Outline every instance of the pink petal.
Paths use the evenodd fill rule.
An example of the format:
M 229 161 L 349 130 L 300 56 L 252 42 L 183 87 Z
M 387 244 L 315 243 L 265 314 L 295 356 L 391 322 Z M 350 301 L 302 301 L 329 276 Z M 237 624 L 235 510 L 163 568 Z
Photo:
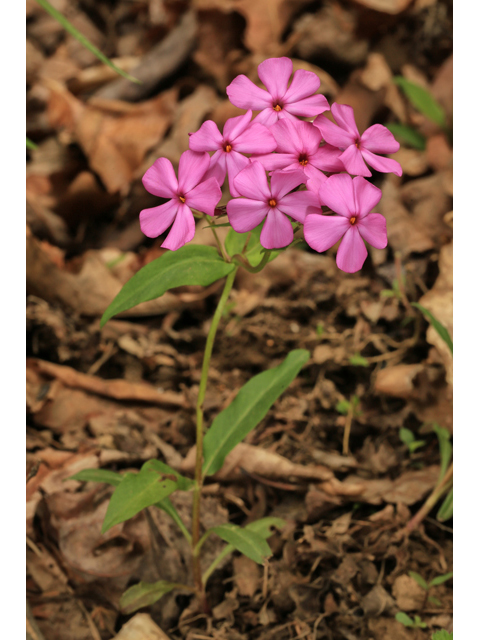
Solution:
M 308 180 L 311 180 L 320 181 L 324 182 L 326 179 L 326 177 L 320 170 L 315 168 L 309 161 L 308 163 L 303 169 L 308 182 Z M 324 179 L 322 181 L 322 177 L 318 178 L 318 175 L 323 176 Z
M 364 176 L 368 177 L 372 175 L 365 163 L 361 152 L 353 143 L 340 155 L 340 159 L 344 165 L 347 172 L 353 175 Z
M 258 87 L 243 74 L 236 77 L 226 89 L 226 92 L 232 104 L 240 108 L 256 110 L 261 110 L 267 107 L 272 107 L 272 98 L 268 92 Z
M 140 227 L 143 234 L 150 238 L 155 238 L 162 234 L 172 223 L 179 207 L 179 202 L 177 198 L 175 198 L 164 204 L 155 207 L 142 210 L 139 215 L 140 221 Z
M 283 97 L 284 104 L 297 102 L 314 94 L 320 88 L 320 80 L 316 74 L 306 70 L 301 69 L 296 71 L 295 71 L 289 88 Z
M 323 252 L 335 245 L 350 227 L 349 221 L 343 217 L 339 216 L 332 216 L 313 214 L 309 214 L 306 218 L 304 228 L 304 236 L 307 243 L 317 252 Z
M 283 111 L 277 112 L 271 106 L 264 109 L 255 117 L 253 122 L 256 123 L 261 124 L 267 127 L 271 126 L 278 121 L 279 118 Z
M 222 194 L 218 181 L 213 177 L 212 177 L 200 183 L 185 196 L 185 204 L 190 207 L 207 214 L 213 216 L 216 207 L 221 198 Z
M 210 160 L 210 164 L 209 168 L 205 174 L 203 178 L 204 181 L 212 177 L 216 179 L 220 187 L 224 183 L 226 175 L 227 168 L 226 167 L 226 157 L 227 155 L 223 148 L 214 153 Z
M 277 153 L 269 153 L 267 154 L 251 156 L 250 161 L 257 161 L 261 163 L 267 171 L 281 170 L 291 166 L 297 169 L 299 165 L 297 156 L 295 154 Z
M 204 152 L 215 151 L 222 147 L 223 138 L 217 126 L 213 121 L 209 120 L 209 121 L 204 122 L 198 131 L 190 135 L 189 140 L 189 147 L 192 151 L 199 152 Z
M 272 198 L 276 200 L 278 206 L 283 197 L 301 184 L 305 183 L 307 179 L 304 172 L 300 170 L 285 172 L 274 172 L 271 177 L 271 190 Z
M 365 161 L 374 169 L 381 172 L 387 173 L 391 172 L 398 176 L 402 176 L 403 171 L 401 165 L 395 160 L 388 158 L 384 158 L 364 149 L 362 152 Z
M 276 208 L 270 208 L 260 235 L 260 242 L 265 249 L 273 249 L 282 248 L 289 245 L 293 240 L 293 229 L 288 217 Z
M 231 143 L 249 127 L 251 120 L 252 112 L 250 108 L 245 114 L 231 118 L 226 121 L 224 126 L 223 133 L 224 140 Z
M 314 167 L 323 171 L 332 172 L 344 172 L 344 167 L 340 157 L 342 153 L 341 150 L 329 144 L 326 144 L 319 148 L 317 152 L 309 157 L 309 164 L 313 165 Z
M 337 252 L 336 261 L 338 267 L 342 270 L 348 273 L 353 273 L 361 269 L 368 254 L 364 243 L 361 237 L 357 226 L 350 226 L 350 227 L 345 234 Z
M 227 204 L 227 212 L 229 221 L 235 231 L 242 233 L 250 231 L 258 226 L 263 220 L 271 208 L 264 201 L 260 201 L 241 198 L 230 200 Z
M 311 118 L 317 116 L 325 111 L 329 111 L 330 107 L 326 98 L 321 94 L 317 94 L 307 98 L 285 105 L 284 110 L 297 116 L 301 116 Z
M 359 139 L 360 137 L 354 116 L 354 111 L 352 107 L 348 105 L 333 103 L 331 109 L 331 111 L 338 125 L 346 131 L 353 135 L 355 139 Z
M 323 173 L 319 171 L 315 171 L 314 175 L 308 178 L 306 185 L 308 191 L 313 193 L 317 198 L 319 204 L 321 205 L 325 204 L 319 199 L 319 191 L 321 186 L 326 182 L 327 178 Z
M 181 154 L 178 173 L 179 177 L 179 193 L 184 195 L 200 182 L 210 165 L 210 157 L 207 152 L 200 153 L 188 150 Z
M 353 190 L 353 180 L 348 174 L 336 174 L 331 176 L 320 186 L 319 193 L 320 201 L 335 212 L 341 215 L 349 218 L 356 215 L 354 191 Z
M 277 144 L 277 152 L 285 154 L 298 154 L 303 150 L 303 146 L 298 127 L 300 121 L 296 120 L 295 122 L 286 118 L 284 118 L 279 120 L 270 127 L 270 131 L 274 137 Z
M 357 223 L 358 230 L 363 239 L 377 249 L 382 249 L 386 247 L 388 242 L 387 237 L 386 220 L 383 215 L 376 213 L 370 213 Z
M 178 184 L 172 164 L 167 158 L 159 158 L 154 163 L 146 172 L 142 178 L 142 182 L 146 190 L 150 193 L 157 196 L 165 198 L 171 198 L 178 193 Z
M 271 197 L 271 193 L 269 188 L 265 171 L 261 163 L 255 161 L 250 163 L 246 168 L 239 172 L 235 179 L 235 188 L 241 195 L 254 200 L 260 200 L 267 202 Z
M 241 134 L 235 139 L 234 148 L 237 152 L 252 154 L 252 153 L 261 154 L 270 153 L 275 151 L 277 144 L 274 137 L 265 125 L 254 122 Z
M 271 58 L 264 61 L 258 66 L 258 75 L 263 84 L 265 85 L 273 100 L 275 102 L 283 98 L 287 90 L 288 82 L 293 70 L 293 65 L 292 60 L 286 57 L 280 58 Z
M 166 239 L 161 246 L 174 251 L 193 239 L 195 232 L 195 221 L 192 213 L 189 207 L 185 204 L 180 204 L 175 220 L 169 233 Z
M 353 180 L 353 187 L 355 199 L 355 212 L 360 219 L 364 217 L 371 212 L 374 207 L 378 204 L 382 196 L 381 190 L 373 185 L 364 178 L 362 177 L 355 177 Z
M 400 147 L 400 145 L 395 139 L 392 133 L 384 126 L 379 124 L 376 124 L 365 130 L 360 139 L 360 148 L 362 151 L 365 149 L 374 153 L 386 154 L 387 153 L 394 153 L 398 151 Z
M 249 159 L 237 152 L 232 150 L 231 152 L 225 154 L 226 163 L 228 174 L 229 186 L 230 192 L 233 197 L 237 197 L 241 194 L 237 190 L 234 181 L 239 172 L 248 166 L 250 163 Z
M 320 214 L 321 212 L 317 195 L 309 191 L 299 191 L 285 195 L 277 205 L 278 208 L 284 213 L 290 216 L 295 220 L 303 224 L 307 215 L 311 213 L 315 213 Z
M 321 115 L 314 119 L 313 125 L 319 129 L 323 137 L 328 144 L 343 150 L 355 142 L 355 136 L 349 132 L 345 131 L 341 128 L 322 115 Z

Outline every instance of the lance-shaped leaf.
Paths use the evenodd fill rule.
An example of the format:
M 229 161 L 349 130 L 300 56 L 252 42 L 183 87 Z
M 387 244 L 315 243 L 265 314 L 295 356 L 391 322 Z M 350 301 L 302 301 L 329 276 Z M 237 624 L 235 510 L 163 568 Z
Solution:
M 437 513 L 436 519 L 440 522 L 443 522 L 453 517 L 453 487 L 448 493 L 443 502 L 440 508 Z
M 124 592 L 120 599 L 120 606 L 124 614 L 130 614 L 139 609 L 150 605 L 159 600 L 162 596 L 176 588 L 192 590 L 185 585 L 163 581 L 162 580 L 154 583 L 141 582 L 131 587 Z
M 230 256 L 241 254 L 246 246 L 244 255 L 252 266 L 255 267 L 259 265 L 263 257 L 264 249 L 260 242 L 260 236 L 264 223 L 261 224 L 250 232 L 242 233 L 237 232 L 232 228 L 229 232 L 225 240 L 225 249 Z M 276 258 L 280 254 L 282 250 L 273 250 L 270 255 L 269 262 Z
M 445 112 L 441 106 L 428 90 L 408 80 L 402 76 L 397 76 L 392 79 L 402 90 L 408 99 L 415 108 L 433 122 L 442 127 L 445 126 Z
M 198 285 L 207 286 L 227 275 L 234 269 L 235 265 L 224 262 L 215 248 L 198 245 L 186 245 L 175 251 L 168 251 L 139 270 L 124 286 L 104 313 L 101 320 L 102 327 L 110 318 L 139 304 L 162 296 L 167 290 L 186 285 Z
M 204 439 L 204 462 L 203 471 L 204 475 L 211 475 L 217 472 L 221 467 L 227 454 L 253 430 L 264 417 L 277 398 L 281 395 L 297 375 L 310 356 L 308 351 L 301 349 L 290 352 L 282 364 L 259 374 L 247 382 L 240 390 L 231 404 L 215 418 Z
M 446 344 L 453 355 L 453 342 L 451 337 L 446 327 L 436 319 L 434 315 L 427 309 L 418 303 L 414 302 L 413 301 L 412 306 L 418 308 L 424 315 L 438 334 Z
M 105 483 L 114 486 L 119 486 L 124 476 L 120 474 L 120 473 L 104 469 L 84 469 L 69 478 L 70 480 L 74 480 L 86 482 L 92 482 Z
M 210 529 L 216 534 L 246 556 L 259 564 L 263 564 L 266 558 L 272 554 L 269 546 L 265 539 L 260 534 L 248 529 L 240 527 L 231 523 L 224 524 Z
M 112 495 L 102 528 L 102 534 L 115 525 L 131 518 L 143 509 L 163 500 L 176 490 L 189 490 L 194 482 L 184 477 L 167 465 L 157 460 L 151 460 L 145 463 L 138 474 L 127 473 Z
M 426 146 L 426 141 L 423 135 L 414 129 L 408 126 L 396 123 L 391 123 L 386 125 L 387 129 L 394 135 L 397 140 L 413 148 L 420 150 L 425 150 Z

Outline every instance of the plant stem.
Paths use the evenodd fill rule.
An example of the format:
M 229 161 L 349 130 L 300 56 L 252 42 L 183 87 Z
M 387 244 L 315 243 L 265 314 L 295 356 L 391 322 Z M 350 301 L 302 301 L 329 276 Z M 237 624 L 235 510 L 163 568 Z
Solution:
M 423 520 L 433 508 L 443 494 L 447 493 L 453 485 L 453 462 L 447 471 L 418 512 L 411 519 L 406 526 L 406 531 L 409 533 L 415 529 Z
M 223 247 L 219 239 L 217 232 L 215 228 L 215 223 L 211 222 L 208 215 L 205 215 L 205 219 L 209 226 L 214 236 L 215 241 L 217 245 L 217 247 L 222 258 L 225 262 L 230 262 L 224 251 Z
M 234 254 L 233 259 L 250 273 L 257 273 L 261 271 L 265 266 L 268 262 L 270 257 L 271 252 L 270 250 L 266 250 L 261 261 L 257 266 L 253 267 L 243 255 L 239 254 Z
M 224 288 L 213 317 L 207 338 L 204 355 L 196 409 L 196 452 L 195 475 L 195 486 L 193 496 L 192 523 L 192 540 L 193 572 L 195 587 L 200 597 L 204 597 L 204 583 L 202 579 L 198 544 L 200 537 L 200 500 L 203 481 L 202 471 L 203 459 L 203 405 L 205 397 L 210 363 L 216 332 L 237 273 L 237 266 L 228 276 L 225 282 Z

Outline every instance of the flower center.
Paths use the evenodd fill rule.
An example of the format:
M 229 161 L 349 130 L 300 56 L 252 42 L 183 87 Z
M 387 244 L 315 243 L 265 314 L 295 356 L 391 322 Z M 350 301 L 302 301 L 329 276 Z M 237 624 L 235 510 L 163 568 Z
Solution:
M 270 207 L 275 207 L 277 203 L 276 204 L 276 200 L 272 198 L 273 199 L 270 199 L 268 203 Z
M 308 158 L 307 154 L 304 153 L 300 155 L 298 159 L 300 164 L 305 167 L 308 163 Z
M 226 153 L 230 153 L 232 150 L 232 146 L 229 142 L 225 143 L 223 148 Z
M 274 110 L 278 112 L 282 110 L 282 106 L 280 104 L 276 104 L 273 108 Z
M 185 203 L 186 199 L 185 198 L 183 195 L 180 195 L 178 196 L 180 201 L 183 203 Z
M 360 139 L 357 139 L 355 142 L 355 146 L 359 149 L 360 149 L 360 143 L 361 145 Z
M 353 217 L 350 217 L 349 221 L 351 225 L 355 225 L 357 221 L 357 220 L 356 216 L 351 216 Z

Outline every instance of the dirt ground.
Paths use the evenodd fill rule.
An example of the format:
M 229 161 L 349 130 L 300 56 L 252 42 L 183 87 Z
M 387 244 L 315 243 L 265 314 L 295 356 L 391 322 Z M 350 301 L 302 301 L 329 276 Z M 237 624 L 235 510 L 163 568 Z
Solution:
M 452 120 L 452 3 L 447 0 L 191 0 L 56 0 L 53 4 L 87 37 L 122 68 L 144 81 L 140 86 L 118 77 L 71 36 L 33 0 L 27 0 L 27 136 L 38 146 L 27 154 L 27 631 L 34 640 L 186 639 L 245 640 L 429 640 L 436 629 L 452 630 L 452 580 L 425 591 L 408 572 L 418 573 L 427 581 L 452 571 L 452 520 L 437 522 L 436 507 L 408 537 L 403 529 L 435 487 L 441 466 L 435 424 L 452 431 L 452 358 L 446 345 L 410 303 L 418 300 L 452 332 L 452 153 L 450 135 L 414 109 L 391 78 L 400 75 L 429 90 L 445 111 L 448 127 Z M 98 319 L 125 282 L 144 265 L 162 254 L 161 239 L 149 240 L 139 232 L 139 210 L 159 203 L 142 188 L 141 176 L 157 157 L 166 156 L 176 165 L 189 137 L 208 118 L 220 124 L 242 112 L 227 101 L 224 87 L 241 72 L 255 79 L 257 64 L 266 58 L 285 55 L 294 59 L 294 67 L 317 72 L 328 100 L 353 105 L 360 131 L 376 122 L 406 124 L 426 138 L 424 150 L 403 145 L 395 157 L 403 167 L 403 177 L 375 173 L 372 181 L 384 191 L 378 210 L 387 218 L 389 247 L 370 251 L 363 270 L 351 276 L 336 269 L 334 249 L 319 256 L 304 243 L 283 253 L 258 274 L 239 273 L 216 341 L 206 402 L 207 425 L 250 377 L 281 362 L 292 348 L 308 348 L 312 358 L 225 468 L 204 487 L 203 524 L 208 527 L 228 521 L 242 525 L 268 515 L 284 518 L 288 525 L 269 540 L 274 553 L 264 570 L 246 557 L 232 556 L 212 575 L 208 588 L 212 616 L 197 613 L 188 594 L 176 591 L 132 617 L 121 614 L 118 600 L 125 588 L 141 580 L 190 581 L 190 550 L 162 512 L 143 513 L 101 536 L 100 530 L 112 487 L 67 479 L 82 468 L 137 469 L 149 458 L 159 458 L 188 474 L 195 437 L 195 404 L 205 339 L 221 285 L 180 288 L 108 322 L 102 330 Z M 191 496 L 173 494 L 172 500 L 188 524 Z M 400 429 L 409 429 L 422 444 L 412 452 L 400 437 Z M 408 628 L 394 618 L 400 610 L 426 624 Z M 194 243 L 213 243 L 208 230 L 198 225 Z M 224 545 L 213 538 L 206 547 L 207 563 Z M 348 455 L 343 454 L 345 428 L 350 428 Z

